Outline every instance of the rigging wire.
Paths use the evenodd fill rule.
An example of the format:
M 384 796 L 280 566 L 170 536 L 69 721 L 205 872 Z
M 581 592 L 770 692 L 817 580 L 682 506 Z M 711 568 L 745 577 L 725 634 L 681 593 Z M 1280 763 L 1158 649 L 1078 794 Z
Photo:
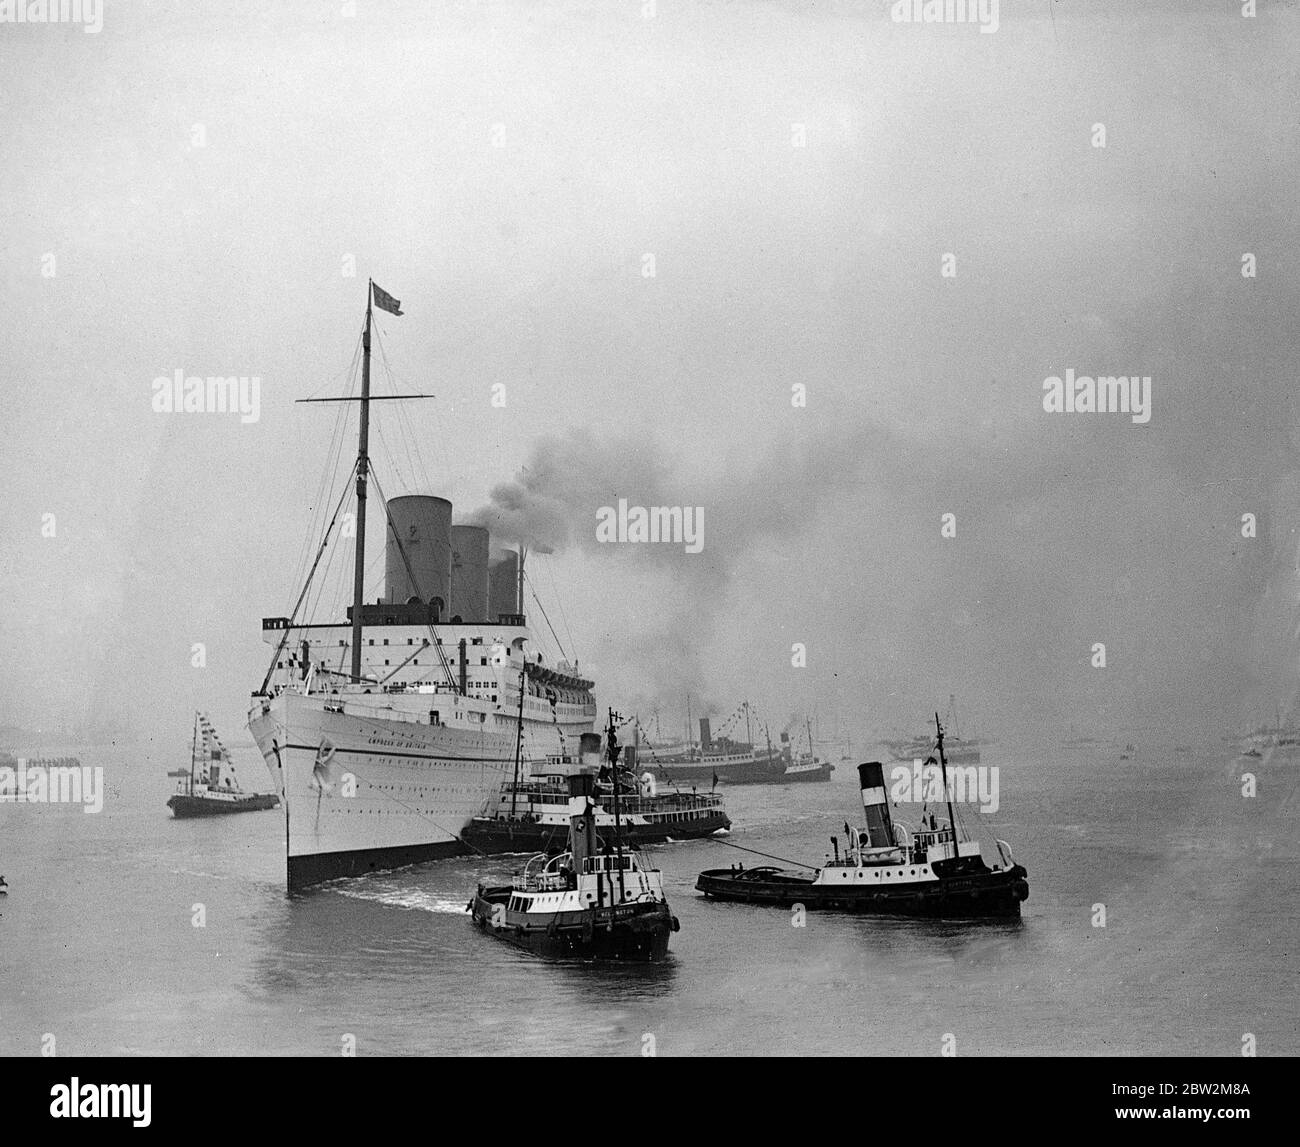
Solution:
M 553 627 L 542 603 L 536 592 L 532 579 L 525 570 L 524 579 L 532 595 L 534 601 L 546 622 L 548 629 L 555 641 L 562 659 L 568 661 L 568 656 Z
M 305 616 L 309 619 L 323 616 L 320 611 L 321 598 L 332 585 L 334 594 L 333 607 L 328 616 L 337 617 L 338 579 L 331 577 L 331 571 L 340 547 L 335 546 L 330 548 L 321 577 L 318 583 L 314 599 L 310 601 Z M 343 494 L 343 504 L 352 506 L 355 492 L 352 482 L 347 482 Z
M 574 648 L 574 661 L 577 662 L 577 651 L 568 622 L 562 599 L 555 580 L 553 563 L 548 558 L 544 563 L 551 582 L 553 597 L 559 609 L 564 627 L 570 644 L 570 648 Z
M 302 543 L 302 550 L 295 566 L 296 575 L 293 584 L 300 584 L 311 552 L 311 539 L 317 536 L 323 523 L 323 515 L 332 502 L 336 486 L 350 403 L 342 403 L 336 414 L 315 498 L 311 504 L 312 515 Z M 361 353 L 361 337 L 358 333 L 349 367 L 333 375 L 319 388 L 332 387 L 339 378 L 346 374 L 348 379 L 345 395 L 350 397 L 355 387 Z
M 416 432 L 412 415 L 407 408 L 399 404 L 396 414 L 397 425 L 401 434 L 409 439 L 414 448 L 415 461 L 418 462 L 418 470 L 413 462 L 412 467 L 415 478 L 422 480 L 424 485 L 428 485 L 430 472 L 423 459 L 419 444 L 419 436 Z M 387 357 L 385 344 L 382 338 L 376 337 L 375 342 L 378 347 L 381 366 L 395 393 L 398 392 L 398 380 Z M 442 456 L 440 469 L 442 473 L 450 472 L 445 456 Z M 431 436 L 441 455 L 441 437 L 436 433 Z M 411 488 L 418 489 L 418 485 Z M 434 414 L 436 419 L 436 408 Z
M 318 563 L 327 546 L 333 527 L 343 503 L 342 496 L 338 505 L 322 540 L 306 584 L 304 586 L 289 618 L 289 624 L 285 629 L 270 663 L 259 693 L 264 695 L 279 659 L 282 654 L 302 603 L 307 594 Z
M 672 777 L 666 764 L 659 761 L 657 755 L 658 751 L 653 744 L 638 716 L 634 714 L 632 718 L 635 722 L 636 727 L 650 751 L 650 759 L 677 793 L 681 795 L 676 779 Z

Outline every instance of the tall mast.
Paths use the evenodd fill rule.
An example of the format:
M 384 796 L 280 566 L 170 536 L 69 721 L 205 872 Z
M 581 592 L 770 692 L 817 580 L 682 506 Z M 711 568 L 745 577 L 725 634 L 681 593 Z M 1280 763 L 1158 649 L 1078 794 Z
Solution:
M 943 729 L 936 711 L 937 746 L 939 751 L 941 768 L 941 776 L 949 813 L 953 842 L 953 853 L 954 859 L 959 858 L 958 839 L 951 793 L 947 782 L 946 771 L 946 755 L 943 748 Z
M 351 660 L 351 675 L 354 685 L 361 681 L 362 627 L 365 563 L 365 539 L 368 457 L 368 435 L 370 391 L 371 336 L 373 280 L 368 280 L 367 302 L 363 346 L 362 386 L 360 404 L 359 436 L 356 469 L 356 496 L 357 500 Z
M 527 549 L 521 542 L 518 547 L 517 580 L 516 592 L 517 596 L 517 613 L 521 616 L 525 616 L 524 599 L 524 568 Z
M 517 725 L 517 739 L 513 782 L 511 800 L 511 818 L 515 817 L 520 770 L 523 730 L 522 720 L 525 700 L 526 674 L 527 660 L 523 659 L 521 666 L 521 670 L 519 687 L 520 695 Z M 520 657 L 523 658 L 523 650 Z
M 190 782 L 189 792 L 192 796 L 193 791 L 195 758 L 197 754 L 197 744 L 199 724 L 199 714 L 196 713 L 191 759 Z
M 370 468 L 368 456 L 369 408 L 372 401 L 434 398 L 431 394 L 400 394 L 372 396 L 370 392 L 370 377 L 372 322 L 372 304 L 396 316 L 403 315 L 398 301 L 368 280 L 368 290 L 363 345 L 362 389 L 359 397 L 349 396 L 303 398 L 295 401 L 304 403 L 359 402 L 361 407 L 357 459 L 355 464 L 357 505 L 351 655 L 351 679 L 354 684 L 361 683 L 362 617 L 364 590 L 367 481 Z M 329 536 L 328 528 L 325 537 L 294 610 L 294 620 L 303 601 Z M 264 691 L 279 656 L 278 648 L 263 686 Z M 401 551 L 401 541 L 397 538 L 397 545 Z
M 615 831 L 615 853 L 618 872 L 620 903 L 625 900 L 624 877 L 622 859 L 621 824 L 619 794 L 619 766 L 618 759 L 620 755 L 615 726 L 616 715 L 612 708 L 608 710 L 609 720 L 607 739 L 609 760 L 612 772 Z

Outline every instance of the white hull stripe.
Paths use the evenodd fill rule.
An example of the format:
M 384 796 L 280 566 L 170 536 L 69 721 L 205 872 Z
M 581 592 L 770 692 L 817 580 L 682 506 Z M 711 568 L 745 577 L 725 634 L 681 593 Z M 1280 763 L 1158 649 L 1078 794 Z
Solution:
M 460 756 L 449 753 L 423 753 L 405 748 L 371 749 L 340 746 L 336 749 L 339 753 L 389 757 L 460 761 L 475 764 L 513 764 L 513 756 L 501 758 L 486 756 Z M 294 749 L 314 753 L 318 751 L 319 746 L 294 743 L 289 743 L 280 749 Z

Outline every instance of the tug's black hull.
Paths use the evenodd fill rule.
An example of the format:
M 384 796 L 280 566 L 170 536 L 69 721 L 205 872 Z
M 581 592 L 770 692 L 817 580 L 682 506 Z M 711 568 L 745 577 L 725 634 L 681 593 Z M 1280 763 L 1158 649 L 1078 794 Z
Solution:
M 664 902 L 637 903 L 556 914 L 536 923 L 523 920 L 524 913 L 508 913 L 505 907 L 513 889 L 480 885 L 469 907 L 476 925 L 486 933 L 541 956 L 650 962 L 661 960 L 667 955 L 670 934 L 677 929 L 677 923 Z
M 786 907 L 801 903 L 806 909 L 913 916 L 965 918 L 988 917 L 1019 917 L 1021 902 L 1028 897 L 1027 871 L 1017 864 L 1009 869 L 974 871 L 942 877 L 927 884 L 861 887 L 813 884 L 813 877 L 772 868 L 761 868 L 744 871 L 721 869 L 701 872 L 695 888 L 708 898 L 742 903 Z
M 242 812 L 266 810 L 276 808 L 279 802 L 278 797 L 271 794 L 253 794 L 234 800 L 220 800 L 182 794 L 171 796 L 167 803 L 175 818 L 191 818 L 224 815 Z
M 533 853 L 559 851 L 567 848 L 568 825 L 511 822 L 505 819 L 487 820 L 476 819 L 461 832 L 461 839 L 478 851 L 485 854 Z M 621 841 L 627 847 L 706 838 L 719 831 L 730 828 L 731 822 L 724 812 L 689 821 L 624 825 Z M 615 834 L 611 825 L 602 824 L 598 830 L 602 839 L 612 842 Z

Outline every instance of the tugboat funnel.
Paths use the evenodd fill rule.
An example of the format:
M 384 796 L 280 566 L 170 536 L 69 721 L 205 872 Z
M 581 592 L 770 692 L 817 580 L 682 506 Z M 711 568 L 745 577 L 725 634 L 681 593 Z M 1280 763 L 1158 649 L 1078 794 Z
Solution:
M 883 777 L 883 765 L 879 762 L 868 762 L 858 766 L 865 821 L 871 848 L 888 848 L 896 845 L 887 794 Z
M 583 871 L 583 861 L 588 857 L 596 855 L 595 817 L 593 811 L 596 779 L 593 773 L 583 771 L 569 775 L 570 850 L 572 854 L 575 872 Z M 590 735 L 599 743 L 598 734 L 583 734 L 583 741 Z

